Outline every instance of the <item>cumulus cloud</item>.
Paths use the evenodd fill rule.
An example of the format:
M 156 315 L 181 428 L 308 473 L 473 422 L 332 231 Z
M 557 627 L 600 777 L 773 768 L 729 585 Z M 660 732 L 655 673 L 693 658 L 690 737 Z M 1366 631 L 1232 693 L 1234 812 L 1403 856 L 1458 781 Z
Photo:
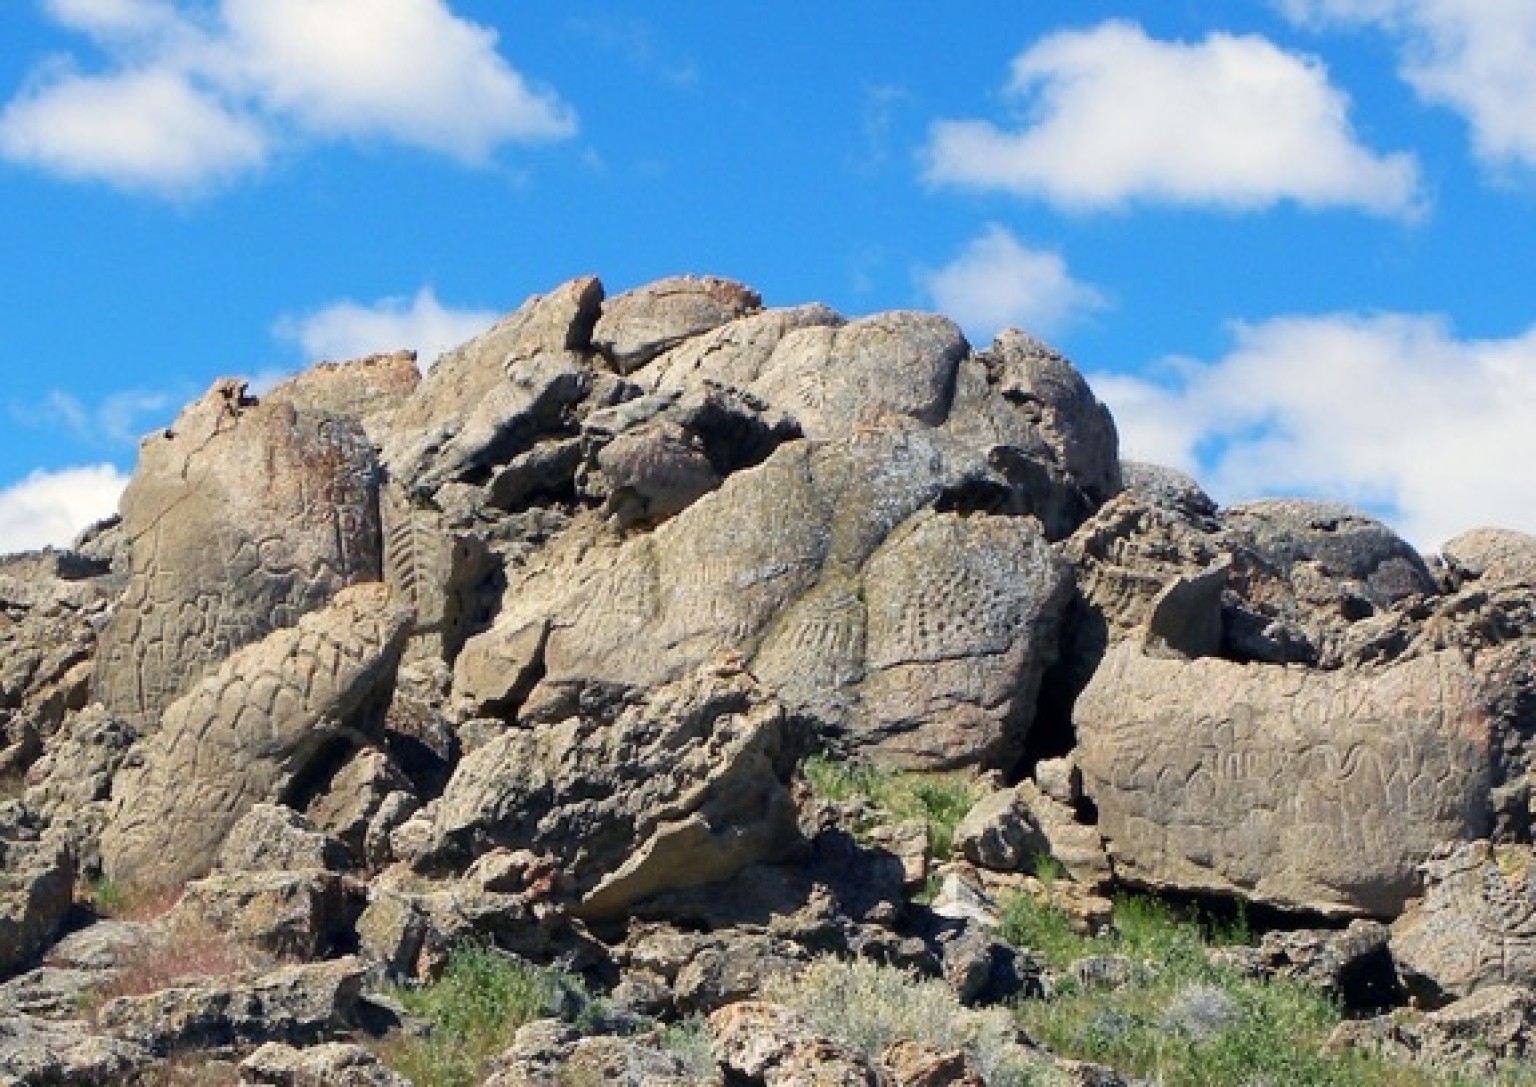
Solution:
M 103 181 L 128 190 L 177 195 L 206 191 L 263 167 L 277 150 L 311 140 L 376 138 L 433 151 L 470 163 L 486 160 L 505 143 L 562 139 L 575 132 L 575 114 L 554 92 L 533 86 L 499 54 L 496 32 L 455 15 L 443 0 L 221 0 L 212 8 L 185 9 L 157 0 L 48 0 L 45 9 L 55 21 L 90 38 L 110 59 L 105 71 L 84 73 L 70 57 L 52 57 L 37 66 L 23 89 L 0 112 L 0 156 L 68 178 Z
M 1462 115 L 1470 123 L 1475 151 L 1490 164 L 1536 166 L 1536 112 L 1530 105 L 1536 98 L 1536 5 L 1517 0 L 1281 0 L 1281 6 L 1294 20 L 1314 26 L 1341 23 L 1387 29 L 1400 43 L 1402 76 L 1425 101 L 1448 107 Z
M 1077 209 L 1111 207 L 1138 200 L 1251 208 L 1289 200 L 1307 206 L 1342 205 L 1390 216 L 1414 216 L 1422 207 L 1417 161 L 1408 153 L 1378 154 L 1360 143 L 1349 122 L 1349 101 L 1318 60 L 1286 52 L 1260 36 L 1214 33 L 1198 43 L 1158 41 L 1130 22 L 1112 21 L 1091 29 L 1050 34 L 1015 58 L 1006 94 L 1023 108 L 1022 127 L 1008 129 L 980 120 L 944 120 L 933 125 L 924 155 L 926 179 L 933 184 L 1002 191 Z
M 1002 225 L 991 224 L 947 265 L 919 273 L 919 280 L 937 309 L 955 319 L 976 342 L 987 342 L 1003 327 L 1018 327 L 1042 336 L 1055 335 L 1079 317 L 1106 304 L 1104 297 L 1096 290 L 1072 278 L 1062 257 L 1054 251 L 1029 248 Z
M 366 355 L 405 349 L 415 349 L 423 369 L 428 368 L 440 354 L 488 329 L 501 316 L 495 311 L 445 308 L 430 287 L 424 287 L 412 298 L 387 298 L 367 305 L 345 300 L 300 317 L 285 317 L 278 322 L 276 332 L 279 338 L 298 344 L 308 361 L 345 360 Z
M 1235 326 L 1233 349 L 1213 363 L 1173 359 L 1151 378 L 1093 374 L 1094 387 L 1115 413 L 1125 456 L 1171 464 L 1196 474 L 1223 502 L 1283 493 L 1334 497 L 1383 512 L 1410 539 L 1426 550 L 1473 526 L 1495 524 L 1536 533 L 1536 426 L 1536 327 L 1508 340 L 1463 340 L 1440 318 L 1417 315 L 1332 315 L 1279 318 Z
M 127 477 L 109 463 L 50 472 L 34 472 L 18 483 L 0 490 L 0 554 L 67 545 L 87 526 L 115 513 L 120 495 L 127 483 Z

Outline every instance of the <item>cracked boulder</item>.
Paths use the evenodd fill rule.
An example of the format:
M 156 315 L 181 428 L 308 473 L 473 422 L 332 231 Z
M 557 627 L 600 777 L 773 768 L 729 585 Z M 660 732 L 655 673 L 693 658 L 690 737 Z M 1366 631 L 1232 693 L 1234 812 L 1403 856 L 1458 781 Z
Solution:
M 578 911 L 589 917 L 612 916 L 646 896 L 725 879 L 748 865 L 781 852 L 798 839 L 793 810 L 786 787 L 795 760 L 795 742 L 785 710 L 736 665 L 709 665 L 648 695 L 609 705 L 551 706 L 545 718 L 515 725 L 462 759 L 437 808 L 432 844 L 417 867 L 461 867 L 490 848 L 533 849 L 550 858 L 571 878 Z

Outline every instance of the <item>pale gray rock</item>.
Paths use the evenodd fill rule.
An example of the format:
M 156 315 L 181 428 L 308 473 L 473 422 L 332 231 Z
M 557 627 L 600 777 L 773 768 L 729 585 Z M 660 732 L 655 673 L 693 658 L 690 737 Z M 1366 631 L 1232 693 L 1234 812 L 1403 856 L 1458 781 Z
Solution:
M 1393 923 L 1390 947 L 1405 984 L 1425 1001 L 1440 1002 L 1509 983 L 1536 989 L 1536 880 L 1532 879 L 1533 855 L 1530 845 L 1495 846 L 1485 840 L 1450 846 L 1424 864 L 1424 897 Z
M 249 979 L 220 979 L 203 984 L 177 987 L 145 995 L 116 997 L 103 1005 L 96 1013 L 97 1028 L 161 1057 L 182 1050 L 254 1047 L 273 1040 L 301 1046 L 324 1042 L 337 1033 L 356 1028 L 365 970 L 360 960 L 351 957 L 325 962 L 285 966 Z
M 955 831 L 955 850 L 977 866 L 997 872 L 1032 872 L 1048 858 L 1058 861 L 1071 879 L 1092 889 L 1107 886 L 1112 880 L 1112 870 L 1097 829 L 1077 822 L 1072 809 L 1042 792 L 1034 782 L 1026 781 L 1011 789 L 998 791 L 983 798 L 963 819 Z
M 339 595 L 328 607 L 236 654 L 168 710 L 161 728 L 142 745 L 137 764 L 120 772 L 114 785 L 114 809 L 100 840 L 105 871 L 113 880 L 134 885 L 173 886 L 207 872 L 228 832 L 255 803 L 279 801 L 350 724 L 364 726 L 358 717 L 390 683 L 408 627 L 408 616 L 381 584 L 355 586 Z
M 593 276 L 569 281 L 546 295 L 533 297 L 481 336 L 444 354 L 390 421 L 383 456 L 391 474 L 414 496 L 429 496 L 450 482 L 483 484 L 497 467 L 531 446 L 546 431 L 559 428 L 562 414 L 588 391 L 592 374 L 586 356 L 603 296 L 602 284 Z
M 94 1033 L 90 1025 L 82 1021 L 50 1021 L 23 1015 L 0 1016 L 0 1083 L 8 1087 L 104 1087 L 109 1084 L 129 1083 L 152 1063 L 152 1057 L 145 1049 L 132 1043 Z
M 132 557 L 132 578 L 103 635 L 96 661 L 95 692 L 111 711 L 149 729 L 169 705 L 234 652 L 320 608 L 346 585 L 380 579 L 381 547 L 378 508 L 379 467 L 372 445 L 356 420 L 275 401 L 261 404 L 246 395 L 244 382 L 225 380 L 181 413 L 172 428 L 143 442 L 137 469 L 120 503 Z
M 415 390 L 422 379 L 415 352 L 409 349 L 346 361 L 328 361 L 317 364 L 274 387 L 262 398 L 268 402 L 290 403 L 298 407 L 357 419 L 376 441 L 382 436 L 384 427 L 392 415 Z
M 58 937 L 72 905 L 76 858 L 65 835 L 46 827 L 18 801 L 0 803 L 0 978 L 8 977 L 29 966 Z
M 586 1034 L 559 1020 L 545 1019 L 527 1024 L 518 1030 L 511 1047 L 493 1060 L 490 1074 L 482 1087 L 546 1087 L 564 1082 L 598 1082 L 616 1087 L 702 1087 L 723 1082 L 712 1070 L 703 1076 L 676 1055 L 664 1051 L 658 1034 L 638 1035 Z
M 792 415 L 807 439 L 841 438 L 857 428 L 879 426 L 901 416 L 936 427 L 948 416 L 956 369 L 970 348 L 955 323 L 937 315 L 897 311 L 863 318 L 838 326 L 814 326 L 789 332 L 781 341 L 749 391 Z
M 713 277 L 681 276 L 657 281 L 607 300 L 592 332 L 592 343 L 621 374 L 636 371 L 657 356 L 683 342 L 761 308 L 761 296 L 741 284 Z
M 1194 478 L 1179 470 L 1166 466 L 1136 461 L 1121 461 L 1121 474 L 1124 490 L 1151 504 L 1165 507 L 1192 518 L 1210 518 L 1215 516 L 1218 508 L 1216 502 L 1208 495 Z
M 552 711 L 549 721 L 512 729 L 464 758 L 450 781 L 436 813 L 434 842 L 421 864 L 432 867 L 463 865 L 489 847 L 534 848 L 557 859 L 575 882 L 581 914 L 606 917 L 651 894 L 717 881 L 789 846 L 797 837 L 787 786 L 795 751 L 784 709 L 736 665 L 704 666 L 681 680 L 605 712 L 574 706 L 570 717 Z
M 719 488 L 652 532 L 615 547 L 588 547 L 535 570 L 508 589 L 508 607 L 494 629 L 468 642 L 456 678 L 456 693 L 486 706 L 507 696 L 505 677 L 543 673 L 530 702 L 572 696 L 591 684 L 645 690 L 671 681 L 721 653 L 739 653 L 788 706 L 815 719 L 826 732 L 911 765 L 943 767 L 1014 756 L 1028 730 L 1040 677 L 1054 656 L 1056 628 L 1071 591 L 1069 573 L 1028 518 L 933 512 L 932 506 L 972 488 L 1008 489 L 972 449 L 934 431 L 912 428 L 868 433 L 846 442 L 785 444 L 757 468 L 735 473 Z
M 1400 1011 L 1366 1020 L 1347 1020 L 1336 1028 L 1327 1045 L 1332 1050 L 1355 1048 L 1367 1050 L 1391 1059 L 1454 1075 L 1457 1081 L 1495 1082 L 1516 1081 L 1528 1072 L 1530 1060 L 1536 1056 L 1536 992 L 1522 986 L 1496 985 L 1476 992 L 1433 1012 Z
M 216 867 L 227 872 L 283 872 L 303 870 L 333 870 L 345 867 L 346 853 L 340 842 L 318 830 L 301 814 L 286 806 L 262 802 L 254 805 L 232 826 L 216 856 Z
M 300 1049 L 280 1042 L 268 1042 L 240 1063 L 241 1084 L 265 1087 L 317 1087 L 322 1084 L 331 1087 L 411 1087 L 411 1081 L 386 1067 L 374 1053 L 360 1045 L 338 1042 L 329 1042 Z
M 728 1005 L 709 1016 L 709 1026 L 714 1039 L 716 1056 L 728 1076 L 743 1077 L 767 1087 L 789 1087 L 811 1083 L 833 1087 L 876 1087 L 882 1081 L 876 1068 L 843 1044 L 816 1033 L 798 1014 L 784 1006 L 751 1000 Z
M 346 942 L 361 905 L 359 889 L 334 873 L 314 870 L 217 872 L 189 883 L 168 919 L 169 926 L 221 933 L 242 947 L 250 948 L 277 959 L 301 961 L 319 958 Z
M 1462 534 L 1443 545 L 1441 558 L 1458 588 L 1475 582 L 1475 588 L 1490 592 L 1502 590 L 1536 589 L 1536 536 L 1511 530 L 1491 528 L 1481 528 Z
M 1416 888 L 1416 869 L 1442 841 L 1480 837 L 1492 827 L 1493 746 L 1498 728 L 1483 698 L 1481 679 L 1458 652 L 1434 652 L 1380 669 L 1329 673 L 1204 658 L 1192 661 L 1153 659 L 1133 640 L 1113 647 L 1076 704 L 1077 760 L 1119 879 L 1149 887 L 1238 895 L 1267 904 L 1337 916 L 1396 917 Z
M 761 375 L 784 337 L 798 329 L 820 326 L 835 327 L 844 324 L 844 319 L 826 306 L 817 304 L 784 308 L 775 308 L 741 316 L 726 324 L 693 337 L 656 359 L 634 378 L 648 392 L 679 396 L 702 387 L 725 388 L 744 391 L 752 387 Z

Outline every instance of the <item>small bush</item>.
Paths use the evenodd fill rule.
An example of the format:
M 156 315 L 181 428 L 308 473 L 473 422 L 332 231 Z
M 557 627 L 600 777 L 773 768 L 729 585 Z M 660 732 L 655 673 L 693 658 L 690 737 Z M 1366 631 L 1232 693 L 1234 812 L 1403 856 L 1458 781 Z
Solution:
M 430 1031 L 425 1037 L 397 1039 L 382 1048 L 385 1062 L 420 1087 L 469 1087 L 482 1081 L 485 1063 L 509 1046 L 517 1029 L 530 1021 L 555 1015 L 569 1008 L 572 994 L 585 994 L 578 981 L 556 969 L 534 966 L 483 944 L 467 944 L 454 951 L 440 979 L 420 986 L 398 988 L 394 993 L 409 1013 L 426 1021 Z M 588 1001 L 580 1000 L 581 1008 L 591 1007 Z
M 714 1057 L 712 1038 L 706 1018 L 696 1016 L 663 1026 L 660 1035 L 660 1045 L 663 1050 L 679 1059 L 690 1077 L 699 1082 L 708 1082 L 717 1070 L 717 1063 Z
M 103 878 L 86 886 L 84 896 L 89 907 L 99 916 L 125 921 L 149 921 L 167 914 L 178 902 L 182 894 L 181 888 L 147 888 Z
M 963 1008 L 943 981 L 920 979 L 901 970 L 864 961 L 846 962 L 826 957 L 811 964 L 799 977 L 774 979 L 764 986 L 764 997 L 798 1011 L 820 1033 L 844 1043 L 867 1058 L 878 1059 L 892 1043 L 905 1038 L 944 1051 L 963 1050 L 989 1084 L 1025 1085 L 1056 1083 L 1053 1067 L 1018 1043 L 1018 1030 L 1005 1009 L 978 1011 Z
M 927 825 L 932 853 L 935 857 L 946 858 L 952 850 L 955 829 L 979 798 L 979 790 L 970 778 L 962 774 L 924 774 L 886 769 L 871 764 L 814 756 L 804 761 L 803 772 L 813 793 L 826 800 L 837 802 L 862 800 L 898 819 L 918 819 Z

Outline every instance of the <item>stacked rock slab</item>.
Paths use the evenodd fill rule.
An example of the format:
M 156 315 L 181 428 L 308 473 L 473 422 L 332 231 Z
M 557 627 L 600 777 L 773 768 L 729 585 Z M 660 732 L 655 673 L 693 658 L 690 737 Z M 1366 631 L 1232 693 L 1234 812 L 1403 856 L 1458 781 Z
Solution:
M 96 694 L 112 711 L 148 728 L 190 685 L 238 649 L 322 606 L 344 586 L 381 577 L 381 547 L 377 493 L 380 479 L 376 456 L 358 420 L 277 401 L 259 403 L 245 395 L 244 382 L 224 381 L 183 412 L 171 429 L 144 441 L 139 465 L 121 501 L 123 528 L 131 549 L 132 573 L 126 591 L 103 635 L 97 660 Z

